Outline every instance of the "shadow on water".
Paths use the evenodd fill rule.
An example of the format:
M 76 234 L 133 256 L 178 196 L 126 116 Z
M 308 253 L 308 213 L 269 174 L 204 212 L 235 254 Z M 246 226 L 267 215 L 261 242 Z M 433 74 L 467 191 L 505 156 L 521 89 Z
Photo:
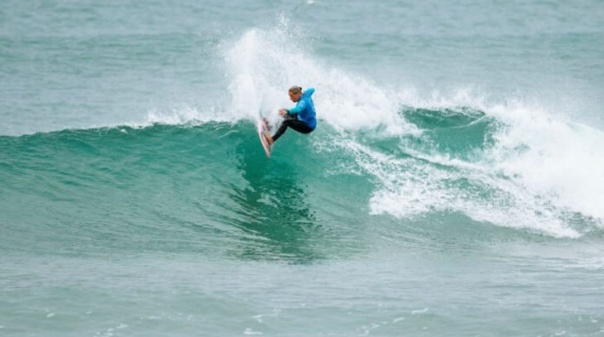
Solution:
M 318 244 L 318 227 L 315 215 L 306 199 L 308 197 L 300 176 L 299 169 L 281 158 L 266 159 L 259 144 L 251 137 L 248 141 L 240 143 L 235 152 L 235 157 L 237 168 L 246 184 L 230 184 L 230 197 L 238 206 L 238 216 L 234 225 L 248 234 L 247 239 L 243 241 L 245 246 L 237 251 L 239 258 L 277 260 L 286 260 L 297 263 L 311 263 L 317 259 L 321 259 L 321 255 L 314 246 Z

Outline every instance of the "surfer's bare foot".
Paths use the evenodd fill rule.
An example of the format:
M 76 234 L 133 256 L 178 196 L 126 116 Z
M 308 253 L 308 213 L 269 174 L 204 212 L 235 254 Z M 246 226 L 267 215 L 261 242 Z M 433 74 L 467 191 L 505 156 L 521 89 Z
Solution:
M 272 135 L 271 137 L 270 132 L 266 131 L 267 132 L 263 132 L 265 133 L 263 134 L 265 138 L 269 144 L 270 145 L 272 145 L 274 141 L 273 140 Z

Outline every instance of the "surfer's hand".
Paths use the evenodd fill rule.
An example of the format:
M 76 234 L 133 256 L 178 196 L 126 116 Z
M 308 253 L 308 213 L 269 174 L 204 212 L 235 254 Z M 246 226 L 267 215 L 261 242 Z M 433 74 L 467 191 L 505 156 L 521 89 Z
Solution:
M 287 110 L 285 109 L 281 109 L 280 108 L 279 113 L 281 116 L 285 116 L 287 114 Z

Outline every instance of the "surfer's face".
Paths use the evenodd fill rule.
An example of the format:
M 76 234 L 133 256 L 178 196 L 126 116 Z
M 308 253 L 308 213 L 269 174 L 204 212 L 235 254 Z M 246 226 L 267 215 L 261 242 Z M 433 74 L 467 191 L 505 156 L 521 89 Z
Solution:
M 289 92 L 289 96 L 292 101 L 292 102 L 296 102 L 299 101 L 300 98 L 302 94 L 301 92 L 297 93 L 295 93 Z

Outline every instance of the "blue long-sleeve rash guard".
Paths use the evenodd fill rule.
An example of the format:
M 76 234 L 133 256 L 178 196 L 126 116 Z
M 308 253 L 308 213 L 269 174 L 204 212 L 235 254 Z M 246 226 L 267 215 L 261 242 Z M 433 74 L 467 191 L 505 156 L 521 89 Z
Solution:
M 288 110 L 288 114 L 291 115 L 297 114 L 297 119 L 302 121 L 306 123 L 310 128 L 315 129 L 317 124 L 316 116 L 316 112 L 313 101 L 311 97 L 316 89 L 312 88 L 307 88 L 304 92 L 297 104 L 294 108 Z

